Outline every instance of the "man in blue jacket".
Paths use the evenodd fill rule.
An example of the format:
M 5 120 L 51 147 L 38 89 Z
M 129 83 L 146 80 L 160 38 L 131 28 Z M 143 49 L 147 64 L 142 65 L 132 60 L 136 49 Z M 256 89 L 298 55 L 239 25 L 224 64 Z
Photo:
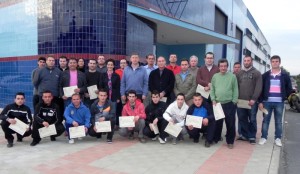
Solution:
M 65 110 L 64 115 L 66 121 L 65 124 L 66 129 L 68 133 L 69 139 L 69 143 L 72 144 L 74 143 L 74 139 L 70 139 L 69 128 L 72 127 L 76 127 L 84 125 L 86 134 L 90 125 L 90 120 L 91 116 L 90 111 L 81 101 L 80 94 L 76 93 L 74 94 L 73 94 L 71 98 L 72 102 L 73 103 L 69 104 Z

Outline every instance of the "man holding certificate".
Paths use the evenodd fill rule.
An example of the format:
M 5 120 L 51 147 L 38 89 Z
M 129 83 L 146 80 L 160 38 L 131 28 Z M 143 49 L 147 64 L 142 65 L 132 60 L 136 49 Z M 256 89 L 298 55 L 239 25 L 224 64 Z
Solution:
M 200 93 L 195 93 L 193 96 L 193 103 L 189 108 L 187 112 L 188 117 L 189 116 L 202 117 L 202 124 L 201 128 L 197 128 L 192 125 L 193 124 L 188 125 L 186 120 L 187 131 L 191 138 L 193 138 L 195 144 L 199 142 L 200 135 L 200 132 L 207 135 L 206 136 L 205 147 L 209 147 L 212 143 L 214 136 L 214 131 L 215 121 L 212 112 L 211 108 L 208 103 L 203 100 L 203 98 Z
M 186 134 L 186 130 L 184 125 L 184 121 L 186 116 L 186 113 L 188 109 L 188 105 L 185 102 L 185 97 L 183 93 L 179 93 L 178 95 L 177 93 L 176 101 L 175 101 L 169 105 L 163 116 L 164 119 L 169 122 L 169 124 L 175 125 L 182 128 L 180 134 L 176 137 L 175 138 L 172 134 L 173 140 L 172 144 L 176 145 L 178 140 L 183 140 L 183 135 Z
M 59 108 L 53 101 L 53 96 L 51 92 L 52 91 L 47 90 L 43 92 L 42 97 L 42 102 L 38 103 L 35 109 L 33 125 L 32 136 L 33 140 L 31 144 L 29 145 L 33 146 L 37 145 L 41 140 L 42 135 L 40 135 L 39 130 L 40 129 L 46 127 L 44 128 L 49 128 L 50 125 L 55 125 L 56 134 L 50 136 L 51 141 L 56 141 L 55 137 L 57 137 L 61 135 L 65 130 L 65 129 L 62 123 L 63 119 L 63 117 L 60 113 Z
M 70 138 L 70 132 L 69 128 L 75 127 L 84 126 L 84 132 L 87 133 L 88 129 L 90 126 L 90 120 L 91 116 L 90 111 L 81 101 L 80 94 L 76 93 L 74 94 L 73 94 L 71 98 L 72 102 L 73 103 L 69 104 L 65 110 L 64 115 L 66 121 L 65 124 L 66 129 L 68 133 L 69 139 L 69 143 L 72 144 L 74 143 L 74 139 L 72 138 Z M 76 134 L 82 134 L 82 132 L 76 132 Z
M 110 128 L 109 126 L 107 130 L 110 129 L 110 131 L 107 131 L 107 143 L 112 143 L 113 133 L 114 135 L 115 115 L 115 108 L 114 110 L 115 105 L 109 100 L 107 99 L 108 97 L 108 92 L 104 89 L 100 89 L 98 95 L 98 100 L 92 104 L 91 109 L 91 123 L 92 125 L 89 130 L 89 135 L 94 137 L 101 138 L 102 132 L 100 129 L 98 131 L 96 124 L 96 122 L 103 122 L 107 121 L 110 122 Z M 103 128 L 106 126 L 104 125 L 101 127 Z
M 253 67 L 253 60 L 251 56 L 245 56 L 243 60 L 244 69 L 239 72 L 236 76 L 238 81 L 239 91 L 239 98 L 237 108 L 237 113 L 239 121 L 241 128 L 241 133 L 239 136 L 238 140 L 249 140 L 250 144 L 256 144 L 257 123 L 256 118 L 257 113 L 258 109 L 258 103 L 257 101 L 261 93 L 262 87 L 262 75 L 257 69 Z
M 23 137 L 26 137 L 31 135 L 31 129 L 32 120 L 31 111 L 29 107 L 25 105 L 24 106 L 25 100 L 25 94 L 22 92 L 17 92 L 15 96 L 15 102 L 6 106 L 3 110 L 0 115 L 1 121 L 2 119 L 1 126 L 3 131 L 8 142 L 7 146 L 8 148 L 13 147 L 13 143 L 14 137 L 12 134 L 16 133 L 17 135 L 17 140 L 18 142 L 22 142 Z M 13 125 L 18 126 L 19 124 L 16 122 L 19 121 L 23 124 L 20 125 L 21 126 L 25 124 L 26 128 L 22 127 L 20 127 L 20 129 L 24 129 L 23 134 L 23 135 L 20 134 L 10 128 L 12 124 Z
M 143 103 L 139 100 L 137 99 L 137 95 L 136 91 L 132 90 L 129 90 L 127 94 L 127 98 L 128 100 L 126 104 L 124 106 L 122 112 L 122 117 L 131 116 L 135 117 L 134 118 L 134 127 L 122 127 L 122 123 L 120 118 L 120 125 L 119 134 L 124 137 L 129 136 L 129 139 L 133 139 L 134 135 L 134 132 L 138 132 L 138 136 L 139 140 L 141 143 L 145 143 L 146 141 L 143 134 L 143 130 L 145 126 L 145 117 L 146 119 L 145 109 Z
M 166 103 L 161 101 L 160 100 L 160 94 L 158 91 L 154 90 L 151 94 L 151 98 L 152 100 L 150 104 L 146 107 L 145 112 L 146 112 L 145 127 L 143 131 L 144 135 L 150 138 L 152 138 L 152 140 L 156 140 L 158 135 L 159 135 L 159 139 L 158 137 L 160 143 L 163 144 L 165 143 L 165 139 L 168 135 L 164 130 L 168 123 L 163 117 L 163 113 L 165 112 L 166 108 Z
M 220 72 L 215 74 L 212 79 L 211 91 L 210 95 L 214 106 L 218 103 L 220 103 L 222 107 L 225 117 L 225 121 L 227 130 L 226 137 L 226 141 L 229 149 L 232 149 L 233 147 L 235 136 L 235 121 L 236 105 L 238 97 L 238 86 L 236 77 L 231 72 L 227 72 L 228 68 L 228 63 L 227 59 L 220 59 L 218 63 L 218 65 Z M 216 143 L 221 140 L 221 138 L 223 123 L 224 119 L 220 119 L 216 121 L 215 129 L 215 133 L 214 140 Z

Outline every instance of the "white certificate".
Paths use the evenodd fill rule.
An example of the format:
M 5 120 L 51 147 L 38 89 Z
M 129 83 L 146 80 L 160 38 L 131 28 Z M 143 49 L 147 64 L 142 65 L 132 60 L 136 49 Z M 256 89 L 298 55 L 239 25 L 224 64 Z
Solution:
M 178 136 L 182 129 L 179 125 L 175 124 L 169 123 L 165 129 L 164 131 L 173 136 L 176 137 Z
M 237 106 L 238 108 L 251 109 L 251 106 L 249 105 L 249 101 L 247 100 L 238 99 Z
M 69 130 L 70 138 L 76 138 L 85 137 L 86 135 L 85 131 L 85 127 L 83 126 L 80 126 L 76 127 L 70 127 Z
M 223 111 L 222 107 L 220 103 L 216 103 L 216 105 L 213 105 L 213 113 L 214 111 L 215 120 L 219 120 L 220 119 L 225 118 L 225 115 Z
M 95 132 L 111 132 L 111 125 L 110 121 L 104 121 L 100 122 L 95 122 L 96 129 L 97 131 Z
M 268 115 L 268 110 L 264 108 L 263 107 L 261 111 L 266 115 Z
M 186 124 L 184 125 L 188 126 L 192 125 L 193 127 L 201 129 L 202 125 L 202 123 L 203 117 L 190 115 L 187 115 L 186 120 Z
M 57 133 L 56 129 L 54 124 L 52 124 L 47 127 L 43 127 L 39 129 L 38 129 L 40 137 L 41 138 L 47 137 L 52 135 L 56 135 Z
M 155 124 L 150 123 L 149 125 L 153 130 L 154 134 L 159 134 L 159 132 L 157 124 L 153 125 Z
M 87 86 L 88 93 L 90 97 L 90 101 L 91 100 L 98 98 L 97 94 L 94 92 L 98 90 L 97 87 L 97 85 L 93 85 L 88 87 Z
M 160 101 L 165 102 L 167 101 L 167 97 L 162 97 L 160 100 Z
M 135 127 L 134 118 L 134 116 L 120 116 L 119 119 L 119 123 L 120 127 Z
M 76 86 L 72 86 L 68 87 L 65 87 L 63 88 L 64 96 L 69 97 L 71 97 L 75 92 L 73 91 L 79 87 Z
M 17 133 L 21 135 L 25 135 L 24 134 L 29 127 L 29 126 L 17 118 L 13 118 L 17 121 L 16 122 L 15 124 L 10 124 L 9 127 L 11 129 Z
M 196 92 L 201 94 L 204 98 L 208 99 L 210 94 L 210 91 L 205 91 L 203 86 L 202 86 L 198 84 L 197 89 L 196 87 Z

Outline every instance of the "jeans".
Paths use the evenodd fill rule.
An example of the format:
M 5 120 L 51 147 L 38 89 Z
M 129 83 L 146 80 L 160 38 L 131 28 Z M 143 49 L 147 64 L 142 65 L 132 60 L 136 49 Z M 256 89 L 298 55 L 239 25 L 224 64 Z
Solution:
M 241 128 L 241 132 L 240 136 L 242 136 L 250 140 L 254 140 L 256 139 L 257 127 L 257 119 L 256 119 L 258 108 L 258 103 L 256 103 L 250 108 L 252 109 L 237 108 L 237 113 L 239 121 Z
M 268 112 L 268 114 L 263 114 L 264 118 L 263 117 L 262 130 L 262 138 L 263 138 L 267 139 L 268 135 L 269 124 L 271 119 L 272 113 L 272 111 L 274 111 L 275 127 L 275 139 L 277 138 L 281 139 L 282 133 L 282 119 L 283 115 L 284 103 L 282 102 L 263 102 L 264 107 Z

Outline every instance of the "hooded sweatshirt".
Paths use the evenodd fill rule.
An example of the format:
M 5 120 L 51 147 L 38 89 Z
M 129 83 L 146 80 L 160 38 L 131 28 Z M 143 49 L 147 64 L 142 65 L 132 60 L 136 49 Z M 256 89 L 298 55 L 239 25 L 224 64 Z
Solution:
M 122 116 L 138 116 L 142 119 L 145 119 L 146 118 L 145 109 L 143 104 L 140 100 L 136 100 L 135 102 L 135 106 L 133 108 L 130 106 L 130 102 L 128 101 L 124 106 L 122 112 Z
M 79 108 L 77 108 L 72 104 L 74 103 L 69 104 L 65 110 L 64 115 L 67 124 L 72 124 L 73 121 L 76 121 L 79 125 L 83 125 L 87 128 L 91 127 L 90 126 L 90 120 L 91 116 L 90 111 L 81 101 Z

